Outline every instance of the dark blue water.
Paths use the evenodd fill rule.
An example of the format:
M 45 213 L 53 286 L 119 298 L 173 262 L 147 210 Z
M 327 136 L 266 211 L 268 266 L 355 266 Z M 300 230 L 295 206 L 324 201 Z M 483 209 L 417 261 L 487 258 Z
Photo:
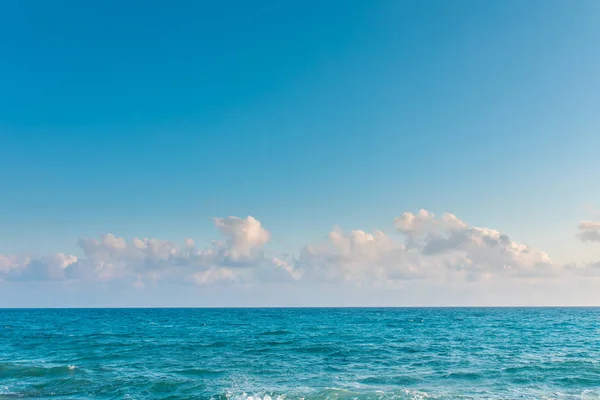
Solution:
M 497 309 L 473 309 L 150 309 L 0 310 L 0 398 L 213 399 L 340 399 L 344 398 L 375 399 L 395 398 L 404 399 L 600 399 L 600 309 L 591 308 Z

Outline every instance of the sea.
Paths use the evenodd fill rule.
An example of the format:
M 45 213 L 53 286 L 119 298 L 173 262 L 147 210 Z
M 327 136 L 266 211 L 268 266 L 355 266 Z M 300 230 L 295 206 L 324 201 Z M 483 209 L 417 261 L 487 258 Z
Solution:
M 319 308 L 207 309 L 186 308 L 182 309 L 0 309 L 0 399 L 238 399 L 242 400 L 313 399 L 600 399 L 600 308 Z

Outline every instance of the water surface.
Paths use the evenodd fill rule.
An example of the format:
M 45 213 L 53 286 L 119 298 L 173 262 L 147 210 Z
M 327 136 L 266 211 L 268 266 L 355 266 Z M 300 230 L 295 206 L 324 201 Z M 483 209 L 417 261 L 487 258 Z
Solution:
M 399 308 L 395 309 L 88 309 L 0 310 L 0 398 L 127 399 L 352 399 L 600 399 L 600 308 Z

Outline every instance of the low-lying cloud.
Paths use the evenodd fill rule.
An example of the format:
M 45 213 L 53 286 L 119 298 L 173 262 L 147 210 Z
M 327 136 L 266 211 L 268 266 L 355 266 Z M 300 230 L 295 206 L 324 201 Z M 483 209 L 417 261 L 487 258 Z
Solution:
M 584 242 L 596 242 L 600 243 L 600 222 L 586 221 L 580 222 L 579 229 L 578 237 Z
M 214 224 L 223 235 L 224 240 L 214 242 L 206 248 L 199 248 L 192 239 L 186 239 L 182 246 L 168 240 L 135 238 L 129 241 L 111 234 L 104 235 L 99 238 L 81 238 L 78 243 L 85 256 L 81 258 L 59 254 L 49 257 L 36 258 L 22 257 L 0 257 L 0 277 L 5 280 L 79 280 L 105 282 L 120 280 L 130 280 L 138 286 L 165 281 L 187 282 L 202 285 L 207 284 L 251 281 L 254 270 L 271 269 L 274 264 L 265 259 L 263 247 L 269 240 L 270 235 L 254 217 L 244 218 L 229 217 L 215 219 Z
M 600 276 L 600 262 L 560 265 L 554 262 L 547 253 L 511 239 L 508 235 L 492 229 L 471 226 L 454 215 L 448 213 L 437 216 L 424 209 L 416 213 L 406 212 L 393 220 L 394 233 L 388 235 L 382 231 L 345 230 L 336 226 L 324 239 L 305 245 L 296 256 L 291 257 L 269 252 L 267 248 L 271 235 L 258 220 L 250 216 L 243 218 L 231 217 L 214 219 L 214 225 L 223 238 L 201 248 L 192 239 L 186 239 L 180 244 L 165 240 L 135 238 L 129 241 L 109 233 L 97 238 L 83 238 L 77 241 L 82 253 L 81 257 L 59 253 L 43 257 L 21 256 L 0 256 L 0 281 L 79 281 L 103 283 L 124 282 L 138 288 L 167 282 L 198 285 L 233 284 L 248 284 L 277 281 L 363 285 L 393 285 L 407 281 L 425 280 L 443 283 L 455 281 L 484 281 L 494 279 L 522 279 L 556 277 L 566 274 L 575 274 L 581 276 Z M 579 226 L 578 238 L 585 242 L 600 242 L 600 223 L 585 220 Z

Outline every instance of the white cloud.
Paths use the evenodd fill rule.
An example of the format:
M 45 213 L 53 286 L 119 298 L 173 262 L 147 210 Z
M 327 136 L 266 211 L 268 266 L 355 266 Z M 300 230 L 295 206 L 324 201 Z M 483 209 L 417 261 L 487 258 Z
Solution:
M 395 218 L 394 223 L 395 226 L 398 231 L 410 237 L 418 236 L 435 232 L 446 230 L 466 228 L 467 224 L 462 221 L 452 214 L 447 213 L 443 214 L 441 218 L 436 218 L 435 215 L 427 210 L 422 209 L 416 214 L 407 211 L 399 217 Z
M 578 236 L 582 242 L 600 242 L 600 222 L 586 221 L 582 221 L 578 227 L 579 231 Z
M 278 257 L 273 257 L 271 261 L 274 266 L 279 269 L 286 272 L 293 280 L 299 280 L 302 276 L 302 272 L 295 269 L 293 265 L 290 263 Z
M 257 219 L 250 216 L 243 218 L 231 217 L 214 219 L 214 225 L 225 238 L 206 247 L 198 247 L 193 239 L 186 239 L 182 245 L 166 240 L 133 238 L 129 241 L 109 233 L 98 238 L 83 238 L 78 242 L 84 257 L 61 254 L 46 257 L 0 256 L 0 280 L 71 280 L 105 282 L 126 282 L 138 288 L 169 282 L 189 283 L 199 285 L 208 285 L 220 283 L 248 283 L 273 281 L 345 283 L 355 285 L 395 285 L 401 282 L 424 280 L 443 284 L 456 281 L 478 281 L 496 279 L 517 279 L 556 276 L 567 273 L 583 276 L 600 276 L 600 264 L 592 262 L 562 266 L 555 264 L 547 253 L 510 239 L 507 235 L 492 229 L 471 226 L 452 214 L 443 214 L 438 217 L 425 209 L 415 214 L 407 212 L 394 219 L 395 234 L 387 234 L 382 231 L 344 230 L 336 226 L 324 240 L 304 246 L 296 257 L 268 254 L 266 247 L 270 239 L 270 234 Z M 579 227 L 581 240 L 600 241 L 600 223 L 584 222 Z
M 407 250 L 404 244 L 397 242 L 382 232 L 376 230 L 372 234 L 361 230 L 345 231 L 336 226 L 329 234 L 327 242 L 308 245 L 303 248 L 298 259 L 295 264 L 295 268 L 299 269 L 307 279 L 363 284 L 400 279 L 411 279 L 419 277 L 423 274 L 419 271 L 418 259 L 415 255 Z
M 435 280 L 461 279 L 472 280 L 488 279 L 493 276 L 511 276 L 515 277 L 544 276 L 556 274 L 558 268 L 546 253 L 511 240 L 508 236 L 492 229 L 472 227 L 452 214 L 444 214 L 439 218 L 427 210 L 421 210 L 416 214 L 406 212 L 394 220 L 394 225 L 399 233 L 401 241 L 394 239 L 380 231 L 369 233 L 359 230 L 345 232 L 336 227 L 330 234 L 327 243 L 305 246 L 296 264 L 296 268 L 303 270 L 305 276 L 330 281 L 361 283 L 388 282 L 425 278 Z
M 243 280 L 248 273 L 241 273 L 234 279 L 229 268 L 246 267 L 255 267 L 263 261 L 262 249 L 269 239 L 269 232 L 264 229 L 259 221 L 250 216 L 244 219 L 233 217 L 214 219 L 215 225 L 227 239 L 223 241 L 217 241 L 207 248 L 197 248 L 195 242 L 189 238 L 184 241 L 184 246 L 180 248 L 173 242 L 156 239 L 141 239 L 135 238 L 129 243 L 122 238 L 118 238 L 111 234 L 105 235 L 99 240 L 93 239 L 82 239 L 80 244 L 87 258 L 95 276 L 108 280 L 134 274 L 154 281 L 173 279 L 205 284 L 228 280 Z
M 237 281 L 237 278 L 235 274 L 232 270 L 225 268 L 212 268 L 205 271 L 197 272 L 192 275 L 192 279 L 195 284 L 200 285 L 204 285 L 211 284 L 219 282 L 230 282 L 232 283 Z
M 429 212 L 427 228 L 418 230 L 406 230 L 406 224 L 399 224 L 396 220 L 396 226 L 401 233 L 407 236 L 411 246 L 417 249 L 425 256 L 440 254 L 449 255 L 459 255 L 460 261 L 454 267 L 477 273 L 510 273 L 522 275 L 544 275 L 555 272 L 556 267 L 547 253 L 530 247 L 525 244 L 513 241 L 507 235 L 492 229 L 486 228 L 472 227 L 451 214 L 445 214 L 439 219 Z M 404 220 L 415 220 L 409 213 L 404 215 Z
M 79 260 L 74 256 L 59 254 L 48 257 L 37 258 L 0 256 L 0 279 L 9 280 L 62 280 L 69 279 L 107 282 L 119 280 L 131 281 L 136 287 L 143 287 L 145 282 L 174 281 L 201 284 L 208 284 L 220 282 L 240 282 L 252 280 L 255 273 L 258 269 L 263 277 L 268 276 L 262 270 L 269 267 L 275 271 L 273 262 L 264 258 L 263 247 L 269 241 L 270 235 L 255 218 L 250 216 L 244 219 L 233 217 L 214 219 L 215 225 L 225 237 L 225 241 L 216 241 L 206 248 L 198 248 L 192 239 L 186 239 L 182 247 L 172 242 L 158 239 L 134 238 L 130 241 L 112 234 L 106 234 L 97 239 L 93 238 L 83 238 L 79 240 L 79 245 L 85 256 Z
M 18 263 L 15 256 L 6 256 L 0 255 L 0 274 L 7 274 L 18 265 Z
M 224 235 L 228 237 L 227 244 L 225 248 L 225 256 L 231 261 L 238 262 L 252 261 L 257 255 L 257 254 L 270 239 L 270 233 L 264 229 L 259 221 L 249 215 L 246 219 L 241 219 L 236 217 L 218 218 L 214 218 L 215 225 Z
M 52 255 L 38 258 L 26 257 L 6 257 L 0 256 L 0 272 L 5 279 L 10 280 L 24 281 L 47 280 L 61 280 L 65 279 L 65 270 L 71 265 L 77 262 L 77 257 L 60 253 Z

